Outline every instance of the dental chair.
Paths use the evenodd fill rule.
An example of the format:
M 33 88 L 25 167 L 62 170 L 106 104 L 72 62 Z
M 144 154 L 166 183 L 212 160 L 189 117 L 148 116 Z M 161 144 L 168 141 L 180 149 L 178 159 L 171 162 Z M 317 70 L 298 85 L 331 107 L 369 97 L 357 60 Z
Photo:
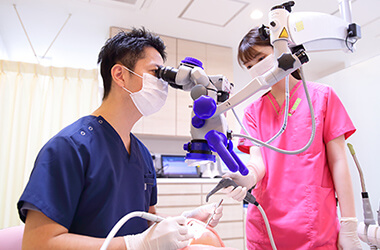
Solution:
M 16 226 L 3 229 L 0 229 L 0 249 L 7 250 L 21 250 L 22 245 L 22 241 L 24 230 L 24 225 L 19 225 L 21 226 Z

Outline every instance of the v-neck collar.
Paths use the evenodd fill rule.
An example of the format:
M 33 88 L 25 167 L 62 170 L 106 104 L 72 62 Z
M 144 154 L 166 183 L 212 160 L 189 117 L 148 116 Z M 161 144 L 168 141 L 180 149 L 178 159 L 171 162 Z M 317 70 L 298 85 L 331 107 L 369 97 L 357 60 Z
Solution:
M 281 106 L 282 107 L 280 107 L 275 98 L 271 92 L 269 92 L 268 91 L 267 96 L 275 111 L 277 115 L 279 115 L 283 114 L 283 111 L 285 107 L 286 100 L 285 99 Z M 292 99 L 292 98 L 301 85 L 302 81 L 298 81 L 296 85 L 290 90 L 289 95 L 289 106 Z
M 131 159 L 132 161 L 132 152 L 135 145 L 135 141 L 136 139 L 132 133 L 129 134 L 130 138 L 130 151 L 129 153 L 125 146 L 122 139 L 115 129 L 105 118 L 100 115 L 96 117 L 97 119 L 103 121 L 100 123 L 106 124 L 106 125 L 109 129 L 110 132 L 111 130 L 114 137 L 123 148 L 125 153 L 130 161 Z

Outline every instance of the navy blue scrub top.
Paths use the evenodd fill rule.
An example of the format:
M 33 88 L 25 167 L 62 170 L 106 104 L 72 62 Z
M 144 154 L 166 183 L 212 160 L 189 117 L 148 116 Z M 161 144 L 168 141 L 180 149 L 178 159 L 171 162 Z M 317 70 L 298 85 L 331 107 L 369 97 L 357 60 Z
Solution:
M 119 135 L 103 117 L 86 116 L 65 128 L 47 142 L 38 155 L 28 183 L 17 205 L 21 220 L 25 222 L 26 215 L 21 209 L 24 204 L 32 204 L 49 218 L 65 227 L 72 233 L 97 237 L 105 237 L 120 218 L 133 211 L 148 211 L 149 207 L 157 204 L 156 176 L 150 152 L 134 135 L 130 134 L 131 142 L 130 155 L 127 151 Z M 140 233 L 147 229 L 147 221 L 140 218 L 132 218 L 118 231 L 117 236 Z

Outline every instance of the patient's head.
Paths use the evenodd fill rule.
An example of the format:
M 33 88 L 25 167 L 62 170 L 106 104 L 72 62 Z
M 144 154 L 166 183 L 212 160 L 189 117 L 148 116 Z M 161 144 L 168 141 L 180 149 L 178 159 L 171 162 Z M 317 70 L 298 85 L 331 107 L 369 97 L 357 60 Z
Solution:
M 194 238 L 190 241 L 190 245 L 198 245 L 198 244 L 217 247 L 223 247 L 225 246 L 221 239 L 217 233 L 214 229 L 208 226 L 207 229 L 205 223 L 195 219 L 189 219 L 187 223 L 189 232 L 191 232 L 194 234 Z
M 180 250 L 217 250 L 221 249 L 226 250 L 238 250 L 234 248 L 225 247 L 225 246 L 218 234 L 214 228 L 208 226 L 207 229 L 205 223 L 192 218 L 187 220 L 188 230 L 194 234 L 194 238 L 190 242 L 190 244 L 186 247 Z
M 208 226 L 207 229 L 205 223 L 195 219 L 187 219 L 188 230 L 194 234 L 194 238 L 190 242 L 190 244 L 186 247 L 180 250 L 217 250 L 221 249 L 226 250 L 236 250 L 238 249 L 226 247 L 217 233 L 214 228 Z

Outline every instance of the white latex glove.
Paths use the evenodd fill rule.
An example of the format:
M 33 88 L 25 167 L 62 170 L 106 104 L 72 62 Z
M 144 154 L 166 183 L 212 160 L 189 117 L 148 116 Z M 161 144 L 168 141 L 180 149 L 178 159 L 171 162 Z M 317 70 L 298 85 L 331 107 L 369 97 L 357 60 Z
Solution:
M 214 211 L 215 209 L 215 214 L 214 214 L 212 219 L 210 222 L 209 226 L 214 227 L 219 223 L 219 221 L 223 214 L 223 206 L 221 205 L 217 208 L 216 209 L 217 203 L 211 203 L 213 204 L 209 204 L 198 207 L 196 209 L 188 211 L 184 211 L 182 214 L 184 217 L 197 219 L 201 221 L 206 223 L 209 218 Z
M 338 237 L 338 249 L 349 250 L 357 250 L 362 249 L 357 233 L 357 218 L 353 217 L 342 217 L 340 221 L 341 226 Z
M 224 175 L 223 174 L 223 178 L 229 178 L 235 181 L 235 183 L 240 186 L 235 188 L 232 186 L 223 189 L 220 191 L 224 193 L 229 197 L 230 197 L 235 200 L 240 202 L 244 199 L 246 195 L 248 190 L 254 186 L 257 182 L 257 178 L 254 172 L 251 168 L 247 168 L 249 169 L 249 173 L 245 176 L 244 176 L 239 173 L 235 173 L 229 172 Z
M 186 224 L 185 226 L 186 218 L 182 216 L 176 217 L 169 217 L 158 223 L 156 223 L 150 227 L 142 233 L 135 235 L 130 235 L 124 236 L 125 243 L 128 250 L 161 250 L 179 249 L 185 247 L 189 244 L 189 239 L 194 238 L 193 234 L 189 233 Z

